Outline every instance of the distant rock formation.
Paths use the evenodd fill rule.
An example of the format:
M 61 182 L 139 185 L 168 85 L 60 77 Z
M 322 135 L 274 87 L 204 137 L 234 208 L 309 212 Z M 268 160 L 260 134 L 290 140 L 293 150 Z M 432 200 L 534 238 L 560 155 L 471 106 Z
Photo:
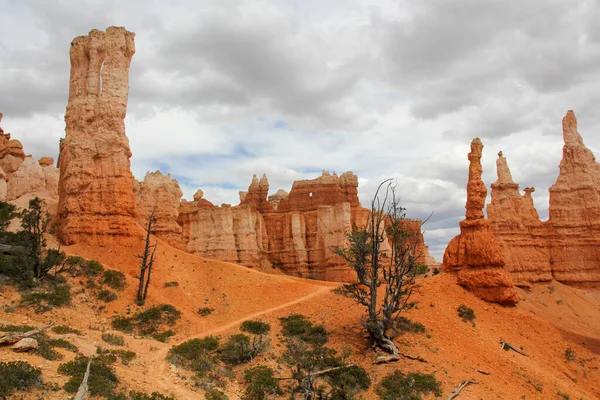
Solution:
M 58 237 L 63 244 L 85 243 L 102 246 L 110 244 L 129 245 L 139 243 L 137 239 L 141 232 L 135 221 L 136 200 L 133 190 L 133 178 L 130 168 L 131 153 L 124 126 L 129 88 L 129 68 L 134 51 L 134 34 L 119 27 L 110 27 L 104 32 L 93 30 L 88 35 L 75 38 L 71 44 L 70 55 L 71 67 L 69 99 L 65 116 L 66 126 L 66 136 L 60 145 L 59 166 L 60 170 L 59 191 L 59 216 Z
M 11 174 L 17 170 L 23 162 L 25 158 L 25 154 L 21 142 L 12 138 L 10 133 L 5 134 L 3 129 L 0 126 L 0 166 L 6 175 L 6 179 L 10 179 Z M 4 114 L 0 113 L 0 123 Z
M 183 248 L 182 237 L 182 227 L 177 223 L 179 203 L 183 194 L 176 179 L 172 179 L 170 174 L 164 175 L 159 171 L 154 172 L 147 172 L 143 181 L 141 183 L 134 180 L 134 191 L 136 195 L 136 221 L 142 226 L 147 226 L 150 214 L 154 209 L 154 221 L 152 233 L 173 246 L 181 249 Z
M 457 273 L 457 280 L 459 284 L 466 287 L 479 297 L 485 300 L 514 306 L 519 300 L 512 278 L 504 268 L 505 263 L 503 255 L 491 229 L 489 221 L 485 220 L 483 212 L 487 191 L 481 177 L 482 173 L 481 160 L 483 145 L 478 137 L 471 142 L 471 151 L 468 156 L 470 162 L 467 189 L 466 218 L 460 222 L 461 233 L 450 241 L 445 251 L 443 263 L 447 270 Z M 502 180 L 512 180 L 507 168 L 502 174 Z
M 515 278 L 516 283 L 523 287 L 539 281 L 549 281 L 553 278 L 564 283 L 577 283 L 600 282 L 600 167 L 591 151 L 584 145 L 583 140 L 577 130 L 577 121 L 574 113 L 571 109 L 562 120 L 564 143 L 563 156 L 559 166 L 560 172 L 555 184 L 549 188 L 550 198 L 549 221 L 540 222 L 531 195 L 535 188 L 525 188 L 525 194 L 521 196 L 515 183 L 505 178 L 501 182 L 500 175 L 506 175 L 504 171 L 508 169 L 500 156 L 498 164 L 499 180 L 492 187 L 492 200 L 487 209 L 490 222 L 501 246 L 507 263 L 506 267 Z
M 59 172 L 57 168 L 50 166 L 42 167 L 33 157 L 27 156 L 16 172 L 11 175 L 7 185 L 7 190 L 6 201 L 10 201 L 15 200 L 26 194 L 32 194 L 43 198 L 58 199 L 58 184 Z
M 354 276 L 347 264 L 331 251 L 331 247 L 342 247 L 346 241 L 345 233 L 351 231 L 353 223 L 364 225 L 370 212 L 361 207 L 358 198 L 358 178 L 349 171 L 339 177 L 325 172 L 317 179 L 294 182 L 290 193 L 281 190 L 272 196 L 268 196 L 269 183 L 265 175 L 259 180 L 254 176 L 247 192 L 240 192 L 241 205 L 216 207 L 202 198 L 202 194 L 195 196 L 193 202 L 181 201 L 178 221 L 183 228 L 183 235 L 186 251 L 208 257 L 256 268 L 276 268 L 288 274 L 332 281 L 350 281 Z M 429 254 L 420 231 L 420 221 L 407 220 L 407 229 L 416 231 L 418 252 L 422 255 L 421 261 L 437 264 Z

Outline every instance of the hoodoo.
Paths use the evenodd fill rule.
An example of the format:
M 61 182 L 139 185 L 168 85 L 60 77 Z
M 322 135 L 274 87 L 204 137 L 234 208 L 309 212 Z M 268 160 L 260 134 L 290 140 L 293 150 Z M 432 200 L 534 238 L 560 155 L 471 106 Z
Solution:
M 134 42 L 135 34 L 120 27 L 110 27 L 106 31 L 92 30 L 88 35 L 75 38 L 71 44 L 70 55 L 71 67 L 69 97 L 65 118 L 66 124 L 66 137 L 61 141 L 59 161 L 60 174 L 59 185 L 59 223 L 58 236 L 63 244 L 85 243 L 102 246 L 113 243 L 124 245 L 134 244 L 141 233 L 135 221 L 136 198 L 133 189 L 133 176 L 130 169 L 131 153 L 125 131 L 124 121 L 128 99 L 130 62 L 135 51 Z
M 460 234 L 451 240 L 446 249 L 443 264 L 449 271 L 457 273 L 457 279 L 459 284 L 468 288 L 479 297 L 488 301 L 511 305 L 519 301 L 512 278 L 504 268 L 505 263 L 503 255 L 494 235 L 490 228 L 490 223 L 484 218 L 483 209 L 485 202 L 487 190 L 481 178 L 482 172 L 481 160 L 483 145 L 478 137 L 471 142 L 471 151 L 468 156 L 470 162 L 467 189 L 466 218 L 460 222 Z M 503 179 L 509 179 L 509 175 Z

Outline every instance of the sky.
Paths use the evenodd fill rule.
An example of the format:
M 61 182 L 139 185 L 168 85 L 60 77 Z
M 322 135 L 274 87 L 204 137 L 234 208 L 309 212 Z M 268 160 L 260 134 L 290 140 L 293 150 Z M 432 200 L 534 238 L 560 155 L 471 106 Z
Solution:
M 563 146 L 561 120 L 568 109 L 575 109 L 584 143 L 596 154 L 600 152 L 600 52 L 600 1 L 528 0 L 424 0 L 420 1 L 356 0 L 281 0 L 277 1 L 129 0 L 0 0 L 0 112 L 4 113 L 1 127 L 22 142 L 28 155 L 57 157 L 59 138 L 64 137 L 64 114 L 68 96 L 70 41 L 94 28 L 103 30 L 114 24 L 135 32 L 136 53 L 132 59 L 126 129 L 133 155 L 130 163 L 135 177 L 141 181 L 147 171 L 160 170 L 176 178 L 188 200 L 199 187 L 213 203 L 239 204 L 238 191 L 247 189 L 253 174 L 268 174 L 271 194 L 280 189 L 289 191 L 294 180 L 316 178 L 322 170 L 357 173 L 361 203 L 367 207 L 378 183 L 387 178 L 397 178 L 398 194 L 410 218 L 425 218 L 433 212 L 423 229 L 431 252 L 440 262 L 448 241 L 459 232 L 458 222 L 464 218 L 470 140 L 479 136 L 483 142 L 483 178 L 487 187 L 496 180 L 495 161 L 499 150 L 505 153 L 515 181 L 523 187 L 535 186 L 534 202 L 543 221 L 548 215 L 548 188 L 556 179 Z

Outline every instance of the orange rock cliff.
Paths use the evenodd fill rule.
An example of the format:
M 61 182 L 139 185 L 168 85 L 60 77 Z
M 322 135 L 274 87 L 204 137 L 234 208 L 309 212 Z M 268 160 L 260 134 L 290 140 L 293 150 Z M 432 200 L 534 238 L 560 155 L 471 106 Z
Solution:
M 467 189 L 466 216 L 464 220 L 460 222 L 460 234 L 450 241 L 444 254 L 443 263 L 446 269 L 457 274 L 457 282 L 471 290 L 475 294 L 485 300 L 510 305 L 516 304 L 519 300 L 512 278 L 504 268 L 505 262 L 499 245 L 490 227 L 490 222 L 484 218 L 483 210 L 487 193 L 487 189 L 481 179 L 482 171 L 481 160 L 483 145 L 478 137 L 471 142 L 471 151 L 468 156 L 470 162 Z
M 125 131 L 124 121 L 128 99 L 130 62 L 135 51 L 134 40 L 135 34 L 118 27 L 110 27 L 106 31 L 92 30 L 88 35 L 75 38 L 71 44 L 70 53 L 71 70 L 68 105 L 65 116 L 66 136 L 61 143 L 58 165 L 60 170 L 59 189 L 59 216 L 58 237 L 63 244 L 85 243 L 102 246 L 114 243 L 125 245 L 137 243 L 135 239 L 141 232 L 135 221 L 136 198 L 133 189 L 133 176 L 130 169 L 131 153 Z
M 240 192 L 240 205 L 216 207 L 201 197 L 203 193 L 197 193 L 192 202 L 183 201 L 179 208 L 179 222 L 183 229 L 183 239 L 186 251 L 208 257 L 241 264 L 249 267 L 276 268 L 288 274 L 334 281 L 350 281 L 353 276 L 347 264 L 331 251 L 331 247 L 342 246 L 345 242 L 345 232 L 352 230 L 352 224 L 364 224 L 369 214 L 369 210 L 362 208 L 358 200 L 358 178 L 349 171 L 339 176 L 325 172 L 320 177 L 311 180 L 295 181 L 289 194 L 281 190 L 272 196 L 268 196 L 269 184 L 266 175 L 259 179 L 254 176 L 247 192 Z M 417 233 L 417 251 L 421 256 L 422 262 L 437 265 L 425 246 L 420 229 L 420 221 L 407 220 L 407 228 Z
M 520 195 L 517 184 L 512 181 L 504 157 L 500 156 L 498 162 L 498 181 L 492 185 L 491 202 L 487 208 L 490 223 L 506 259 L 506 267 L 512 274 L 517 285 L 528 286 L 533 282 L 556 280 L 565 283 L 577 283 L 600 282 L 600 167 L 591 151 L 584 145 L 583 140 L 577 130 L 577 121 L 573 111 L 568 111 L 562 122 L 564 144 L 563 149 L 563 156 L 559 166 L 560 173 L 555 183 L 549 189 L 550 197 L 549 220 L 545 222 L 540 221 L 531 196 L 535 188 L 525 188 L 525 195 Z

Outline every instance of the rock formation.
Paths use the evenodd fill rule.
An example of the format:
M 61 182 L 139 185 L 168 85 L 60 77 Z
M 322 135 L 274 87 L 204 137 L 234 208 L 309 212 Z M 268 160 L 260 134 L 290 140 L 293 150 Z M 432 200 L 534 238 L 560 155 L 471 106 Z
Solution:
M 42 167 L 44 167 L 53 166 L 54 162 L 54 158 L 50 157 L 41 157 L 38 161 L 39 165 Z
M 3 129 L 0 126 L 0 166 L 6 175 L 6 178 L 9 179 L 12 173 L 16 171 L 23 162 L 25 158 L 25 154 L 21 142 L 11 138 L 11 133 L 5 134 Z M 4 114 L 0 113 L 0 123 Z
M 0 201 L 6 201 L 7 194 L 8 188 L 7 186 L 6 175 L 0 166 Z
M 358 178 L 349 171 L 340 177 L 324 172 L 320 178 L 294 182 L 291 192 L 279 191 L 273 196 L 268 197 L 268 181 L 265 175 L 259 180 L 254 176 L 247 192 L 241 192 L 239 206 L 228 206 L 216 207 L 202 198 L 202 194 L 195 197 L 193 202 L 183 201 L 179 208 L 179 222 L 183 229 L 183 239 L 186 251 L 221 260 L 238 263 L 249 267 L 276 268 L 288 274 L 334 281 L 350 281 L 353 277 L 353 273 L 345 262 L 331 251 L 331 247 L 344 246 L 346 233 L 352 229 L 352 224 L 364 224 L 370 212 L 360 206 L 357 193 Z M 407 229 L 414 229 L 417 233 L 418 252 L 422 254 L 423 262 L 433 261 L 424 244 L 420 229 L 420 222 L 410 225 L 411 221 L 407 221 Z
M 142 226 L 147 226 L 149 216 L 154 209 L 154 221 L 152 233 L 161 239 L 178 248 L 183 248 L 182 240 L 182 227 L 177 223 L 178 213 L 178 207 L 182 196 L 182 192 L 176 179 L 172 179 L 170 175 L 164 175 L 159 171 L 146 173 L 143 183 L 134 182 L 134 190 L 136 194 L 136 221 Z
M 467 189 L 466 218 L 460 222 L 461 233 L 450 241 L 444 255 L 444 266 L 450 271 L 457 273 L 457 280 L 459 284 L 466 287 L 479 297 L 488 301 L 511 305 L 515 304 L 519 301 L 512 278 L 504 268 L 504 257 L 493 233 L 490 228 L 490 222 L 485 220 L 483 212 L 487 191 L 481 177 L 482 173 L 481 160 L 483 145 L 478 137 L 471 142 L 471 151 L 468 156 L 470 162 Z M 503 180 L 509 177 L 503 175 Z
M 129 88 L 129 67 L 134 51 L 134 34 L 118 27 L 110 27 L 104 32 L 93 30 L 88 35 L 75 38 L 71 44 L 70 55 L 71 67 L 69 99 L 65 116 L 66 126 L 66 136 L 61 143 L 59 161 L 60 174 L 59 187 L 59 218 L 58 237 L 63 244 L 85 243 L 96 245 L 118 244 L 125 245 L 136 244 L 141 233 L 135 221 L 135 195 L 133 191 L 133 177 L 130 170 L 130 160 L 131 154 L 124 124 Z
M 517 184 L 505 178 L 501 180 L 500 175 L 506 176 L 507 166 L 500 156 L 498 163 L 499 179 L 492 187 L 492 200 L 488 207 L 488 216 L 506 259 L 506 266 L 519 286 L 526 286 L 538 281 L 548 281 L 555 279 L 564 283 L 577 283 L 600 282 L 600 167 L 591 151 L 585 147 L 583 140 L 577 130 L 577 121 L 573 111 L 568 111 L 562 122 L 564 143 L 562 159 L 559 166 L 560 173 L 555 184 L 550 187 L 550 199 L 549 220 L 545 222 L 540 221 L 531 196 L 534 188 L 525 188 L 525 195 L 520 195 Z

